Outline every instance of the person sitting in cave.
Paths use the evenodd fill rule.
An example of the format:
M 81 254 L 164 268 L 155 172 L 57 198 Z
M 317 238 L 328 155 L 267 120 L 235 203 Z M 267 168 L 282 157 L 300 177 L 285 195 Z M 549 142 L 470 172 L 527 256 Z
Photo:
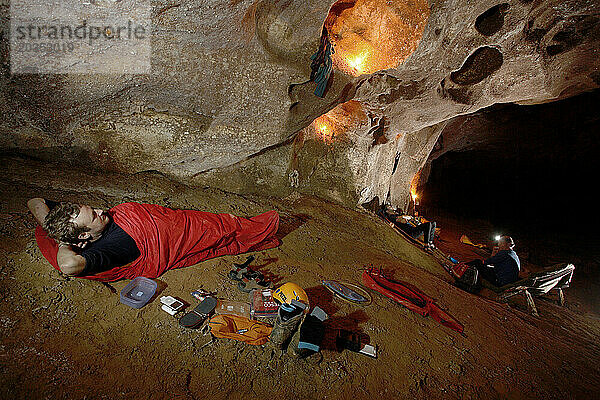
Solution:
M 410 223 L 413 217 L 406 215 L 399 215 L 395 216 L 391 216 L 391 220 L 394 224 L 397 227 L 414 239 L 418 239 L 422 235 L 425 249 L 431 249 L 435 248 L 433 241 L 435 236 L 436 222 L 430 221 L 423 223 L 419 223 L 416 225 Z
M 248 219 L 228 214 L 220 214 L 191 210 L 175 210 L 153 204 L 124 203 L 107 210 L 65 202 L 58 203 L 40 198 L 28 200 L 28 207 L 39 224 L 35 233 L 37 243 L 42 253 L 54 268 L 70 276 L 103 281 L 112 281 L 124 278 L 132 279 L 138 276 L 156 278 L 168 270 L 192 265 L 207 259 L 224 255 L 232 255 L 276 247 L 281 243 L 275 235 L 279 226 L 279 214 L 274 210 Z
M 482 278 L 494 285 L 500 287 L 515 282 L 519 279 L 520 265 L 520 260 L 514 249 L 514 240 L 509 236 L 504 235 L 499 238 L 498 246 L 494 247 L 491 257 L 485 260 L 477 259 L 466 263 L 467 265 L 474 266 L 479 272 Z
M 383 204 L 378 213 L 381 216 L 385 219 L 391 222 L 398 228 L 415 240 L 422 236 L 423 236 L 424 247 L 427 250 L 435 248 L 434 242 L 436 223 L 432 221 L 431 222 L 419 223 L 415 224 L 413 220 L 414 217 L 407 215 L 399 214 L 392 209 L 390 213 L 387 206 Z

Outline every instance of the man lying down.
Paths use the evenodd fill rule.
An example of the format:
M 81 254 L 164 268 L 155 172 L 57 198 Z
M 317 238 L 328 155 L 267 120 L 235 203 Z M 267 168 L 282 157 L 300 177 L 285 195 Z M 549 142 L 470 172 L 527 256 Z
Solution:
M 204 260 L 224 255 L 231 255 L 277 247 L 281 242 L 275 237 L 279 224 L 279 214 L 274 210 L 248 219 L 228 214 L 220 214 L 191 210 L 175 210 L 153 204 L 124 203 L 107 210 L 66 202 L 59 203 L 41 198 L 35 198 L 28 201 L 28 207 L 39 224 L 35 233 L 37 243 L 42 253 L 54 268 L 70 276 L 103 281 L 112 281 L 122 279 L 132 279 L 138 276 L 156 278 L 168 270 L 192 265 Z

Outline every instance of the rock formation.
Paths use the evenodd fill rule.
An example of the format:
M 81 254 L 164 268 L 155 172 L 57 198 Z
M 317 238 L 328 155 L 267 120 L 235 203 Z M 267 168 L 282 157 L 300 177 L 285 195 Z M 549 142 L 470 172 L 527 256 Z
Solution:
M 499 103 L 535 104 L 568 97 L 599 87 L 600 4 L 581 0 L 525 1 L 504 2 L 452 0 L 414 1 L 346 0 L 330 3 L 311 0 L 231 0 L 187 1 L 161 0 L 153 4 L 152 74 L 146 75 L 11 75 L 8 40 L 1 41 L 0 124 L 0 149 L 44 159 L 61 159 L 102 169 L 136 172 L 153 169 L 194 184 L 217 186 L 227 190 L 282 195 L 294 190 L 315 194 L 350 206 L 377 198 L 402 207 L 408 205 L 410 182 L 422 167 L 448 120 Z M 333 58 L 334 70 L 324 97 L 314 96 L 315 82 L 309 82 L 311 55 L 318 50 L 324 24 L 336 51 Z M 5 0 L 0 5 L 0 15 L 5 35 L 9 30 L 9 6 Z

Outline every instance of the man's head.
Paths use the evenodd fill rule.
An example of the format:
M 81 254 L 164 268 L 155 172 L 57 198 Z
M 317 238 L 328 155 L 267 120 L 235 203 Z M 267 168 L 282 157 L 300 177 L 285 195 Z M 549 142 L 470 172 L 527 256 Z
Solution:
M 43 227 L 48 233 L 50 237 L 60 241 L 75 244 L 91 240 L 100 236 L 110 221 L 110 217 L 106 211 L 101 209 L 94 209 L 86 205 L 79 205 L 67 202 L 62 202 L 49 212 L 44 221 Z
M 510 236 L 504 235 L 505 236 L 501 236 L 498 242 L 498 246 L 499 250 L 508 250 L 513 248 L 514 246 L 514 242 L 512 238 Z

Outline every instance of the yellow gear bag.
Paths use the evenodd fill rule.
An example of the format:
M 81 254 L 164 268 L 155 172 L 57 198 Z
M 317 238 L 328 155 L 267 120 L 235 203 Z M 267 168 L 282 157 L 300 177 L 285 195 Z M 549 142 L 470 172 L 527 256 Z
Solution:
M 217 314 L 210 319 L 209 323 L 212 335 L 218 338 L 227 338 L 241 341 L 253 345 L 262 345 L 267 342 L 273 328 L 266 324 L 240 316 L 228 314 Z

